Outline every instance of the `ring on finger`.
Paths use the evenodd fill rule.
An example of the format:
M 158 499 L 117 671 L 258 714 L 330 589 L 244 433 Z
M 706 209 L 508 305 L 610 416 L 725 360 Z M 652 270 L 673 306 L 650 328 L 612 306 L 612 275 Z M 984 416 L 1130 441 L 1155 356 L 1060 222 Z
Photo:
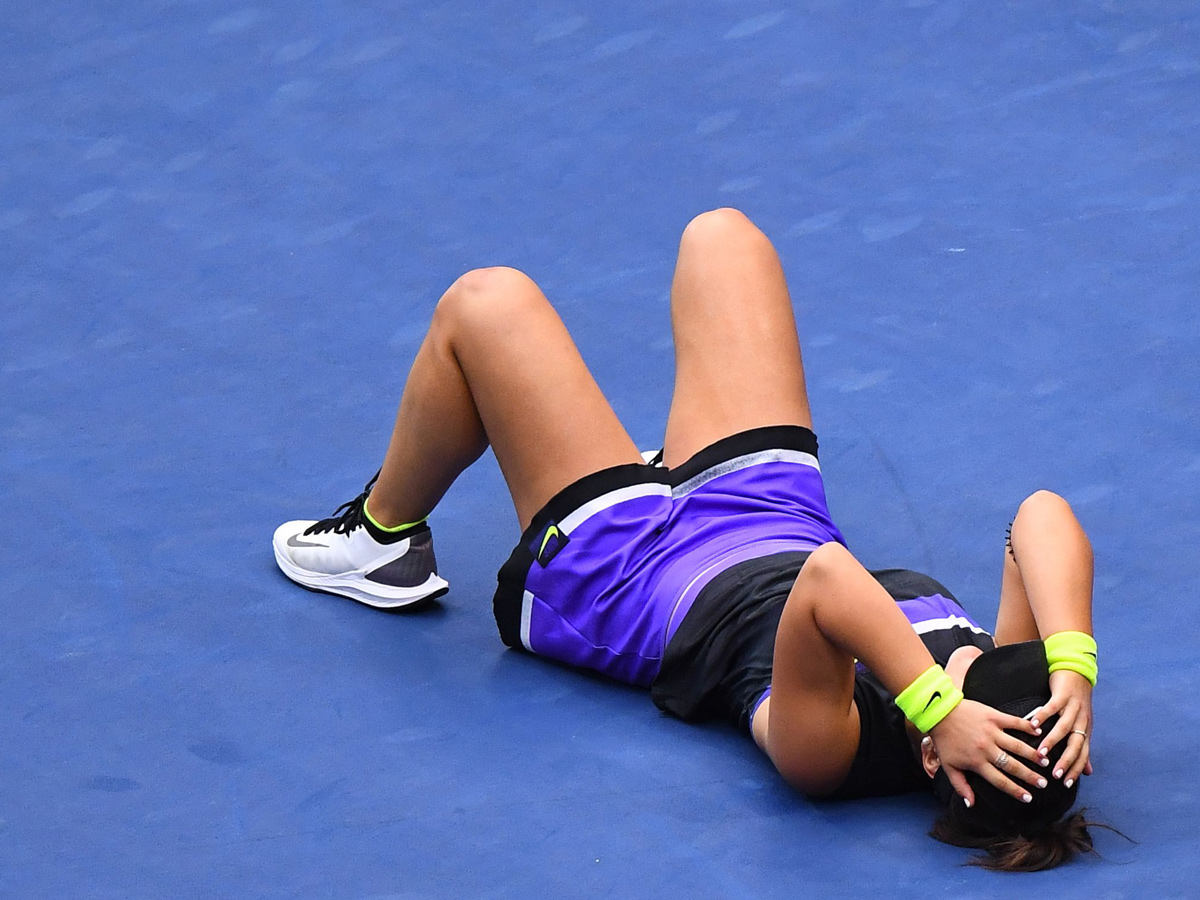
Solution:
M 995 761 L 995 766 L 1000 769 L 1004 769 L 1007 765 L 1009 761 L 1009 756 L 1005 751 L 1001 750 Z
M 1086 740 L 1089 736 L 1086 731 L 1076 729 L 1071 731 L 1072 734 L 1082 735 Z

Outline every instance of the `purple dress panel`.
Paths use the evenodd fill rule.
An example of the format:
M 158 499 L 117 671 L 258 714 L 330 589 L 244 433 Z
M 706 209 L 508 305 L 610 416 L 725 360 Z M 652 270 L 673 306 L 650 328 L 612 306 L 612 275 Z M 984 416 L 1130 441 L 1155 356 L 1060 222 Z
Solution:
M 521 643 L 531 651 L 571 665 L 591 669 L 627 683 L 648 686 L 658 672 L 665 646 L 700 590 L 716 575 L 743 560 L 790 550 L 811 550 L 829 541 L 845 542 L 829 515 L 820 471 L 814 455 L 793 450 L 766 450 L 725 461 L 674 487 L 659 483 L 638 484 L 601 495 L 533 536 L 539 547 L 530 547 L 536 558 L 549 542 L 562 541 L 552 558 L 529 567 L 522 608 Z

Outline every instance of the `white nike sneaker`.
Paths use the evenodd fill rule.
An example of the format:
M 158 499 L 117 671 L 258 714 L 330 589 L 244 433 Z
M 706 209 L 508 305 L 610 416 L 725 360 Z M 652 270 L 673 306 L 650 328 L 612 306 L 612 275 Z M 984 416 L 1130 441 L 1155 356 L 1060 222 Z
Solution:
M 664 467 L 663 458 L 663 449 L 654 449 L 650 450 L 640 451 L 645 464 L 660 467 Z
M 309 589 L 344 596 L 377 608 L 394 609 L 406 607 L 444 595 L 449 589 L 448 583 L 438 576 L 430 529 L 425 523 L 395 533 L 384 531 L 373 524 L 365 515 L 364 504 L 378 473 L 358 497 L 338 508 L 333 516 L 319 521 L 301 520 L 287 522 L 277 528 L 272 539 L 276 562 L 287 577 Z

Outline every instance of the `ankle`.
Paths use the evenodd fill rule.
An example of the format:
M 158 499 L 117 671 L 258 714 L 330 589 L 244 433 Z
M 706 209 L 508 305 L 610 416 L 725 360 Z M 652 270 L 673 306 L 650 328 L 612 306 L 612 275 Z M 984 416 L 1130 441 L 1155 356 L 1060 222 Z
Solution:
M 381 531 L 388 533 L 398 533 L 425 523 L 427 516 L 411 521 L 407 521 L 400 515 L 395 514 L 390 508 L 379 506 L 375 503 L 373 495 L 370 495 L 364 503 L 363 510 L 369 522 Z

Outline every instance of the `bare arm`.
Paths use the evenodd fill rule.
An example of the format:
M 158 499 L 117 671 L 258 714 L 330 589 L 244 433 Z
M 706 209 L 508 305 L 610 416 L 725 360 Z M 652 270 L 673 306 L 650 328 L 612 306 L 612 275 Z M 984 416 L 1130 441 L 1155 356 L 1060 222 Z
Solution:
M 995 636 L 998 645 L 1042 638 L 1060 631 L 1092 632 L 1092 599 L 1093 557 L 1091 545 L 1067 502 L 1059 496 L 1047 491 L 1038 491 L 1023 502 L 1013 523 L 1011 535 L 1012 551 L 1005 554 L 1005 564 Z
M 853 699 L 855 658 L 862 660 L 889 690 L 898 694 L 933 663 L 930 653 L 890 596 L 843 546 L 827 543 L 811 554 L 787 599 L 776 636 L 771 696 L 755 716 L 755 735 L 785 779 L 798 789 L 817 796 L 837 789 L 851 766 L 859 740 L 859 719 Z M 1033 785 L 1038 776 L 1016 761 L 1017 756 L 1036 761 L 1035 749 L 1005 732 L 1005 728 L 1033 732 L 1031 724 L 972 701 L 963 701 L 930 732 L 951 780 L 964 797 L 972 796 L 962 770 L 976 771 L 999 788 L 1019 797 L 1026 791 L 989 764 L 1002 749 L 1015 759 L 1009 771 Z M 766 712 L 765 734 L 758 722 Z
M 1090 542 L 1066 501 L 1052 492 L 1038 491 L 1023 502 L 1013 523 L 1011 534 L 1011 552 L 1006 551 L 1000 603 L 995 634 L 998 645 L 1036 639 L 1066 630 L 1093 634 L 1092 611 L 1093 556 Z M 1061 718 L 1040 746 L 1047 751 L 1066 737 L 1069 743 L 1053 775 L 1073 782 L 1082 771 L 1090 773 L 1089 742 L 1092 723 L 1091 684 L 1075 672 L 1060 671 L 1051 674 L 1052 701 L 1034 714 L 1041 722 L 1057 712 Z

